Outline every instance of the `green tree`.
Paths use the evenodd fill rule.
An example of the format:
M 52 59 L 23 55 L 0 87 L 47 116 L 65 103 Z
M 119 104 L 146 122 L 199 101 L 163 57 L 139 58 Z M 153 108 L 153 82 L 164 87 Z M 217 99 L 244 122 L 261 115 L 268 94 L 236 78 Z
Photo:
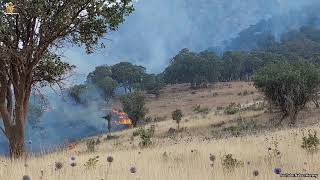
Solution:
M 178 128 L 179 131 L 180 127 L 180 123 L 183 116 L 182 111 L 179 109 L 178 109 L 172 112 L 172 118 L 175 122 L 176 121 Z
M 295 124 L 297 115 L 300 110 L 304 108 L 307 102 L 311 101 L 318 89 L 320 82 L 320 71 L 314 65 L 304 61 L 299 61 L 292 64 L 285 62 L 279 62 L 270 64 L 257 73 L 253 79 L 256 87 L 262 91 L 271 103 L 272 103 L 282 111 L 283 116 L 280 122 L 286 117 L 290 117 L 291 124 Z
M 130 14 L 133 10 L 132 4 L 131 0 L 67 0 L 31 0 L 27 1 L 19 0 L 11 0 L 15 4 L 17 15 L 0 15 L 0 75 L 0 111 L 2 119 L 5 128 L 1 128 L 9 141 L 11 157 L 19 158 L 25 153 L 25 145 L 24 143 L 29 99 L 33 87 L 37 84 L 58 83 L 61 79 L 60 75 L 64 75 L 70 69 L 70 65 L 62 62 L 50 53 L 68 43 L 85 47 L 87 53 L 92 53 L 95 49 L 100 39 L 108 32 L 117 30 L 118 26 L 124 21 L 124 17 Z
M 106 77 L 111 77 L 112 73 L 111 71 L 111 67 L 110 67 L 107 65 L 103 65 L 101 66 L 97 66 L 94 71 L 89 73 L 87 77 L 87 82 L 88 84 L 92 83 L 90 84 L 95 84 L 100 80 Z
M 104 101 L 105 99 L 108 103 L 114 94 L 115 92 L 115 91 L 118 86 L 118 85 L 117 81 L 116 81 L 110 77 L 105 77 L 103 78 L 98 80 L 95 84 L 98 88 L 102 91 L 104 99 Z
M 122 102 L 123 111 L 127 113 L 129 118 L 133 121 L 133 126 L 136 127 L 138 122 L 144 119 L 146 114 L 148 111 L 148 110 L 145 106 L 146 102 L 145 101 L 145 97 L 143 93 L 139 91 L 136 91 L 125 95 L 120 98 L 121 104 Z
M 80 84 L 82 85 L 75 85 L 70 88 L 68 92 L 70 97 L 74 99 L 77 104 L 85 104 L 85 100 L 82 98 L 84 93 L 88 90 L 88 86 L 86 85 Z
M 159 75 L 151 74 L 145 74 L 144 79 L 143 77 L 142 88 L 144 91 L 145 89 L 147 93 L 156 95 L 157 98 L 160 94 L 160 91 L 164 86 L 165 85 L 162 79 Z
M 146 69 L 145 68 L 145 67 L 134 65 L 132 63 L 128 62 L 121 62 L 117 64 L 116 64 L 111 67 L 112 74 L 112 78 L 116 80 L 121 86 L 125 88 L 125 91 L 129 90 L 131 93 L 134 87 L 139 87 L 145 74 Z
M 198 54 L 191 51 L 185 48 L 180 51 L 178 55 L 175 56 L 171 61 L 169 66 L 165 70 L 163 74 L 164 79 L 166 83 L 174 84 L 177 83 L 190 83 L 192 88 L 206 87 L 209 82 L 214 82 L 219 79 L 219 75 L 220 59 L 215 54 L 208 51 L 205 51 Z

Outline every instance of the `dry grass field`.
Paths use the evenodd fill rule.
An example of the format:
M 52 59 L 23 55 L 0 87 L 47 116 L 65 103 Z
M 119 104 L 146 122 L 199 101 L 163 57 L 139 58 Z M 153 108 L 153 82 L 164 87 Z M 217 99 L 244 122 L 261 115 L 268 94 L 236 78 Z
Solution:
M 278 114 L 269 112 L 264 108 L 254 108 L 255 102 L 262 102 L 262 97 L 252 85 L 242 82 L 238 82 L 230 84 L 218 84 L 203 90 L 189 90 L 186 85 L 173 86 L 165 88 L 159 98 L 149 97 L 147 106 L 150 110 L 148 117 L 158 117 L 159 121 L 145 126 L 147 128 L 154 124 L 155 134 L 152 140 L 153 144 L 146 148 L 139 147 L 140 137 L 131 137 L 135 129 L 112 133 L 112 140 L 106 136 L 99 137 L 101 143 L 96 146 L 96 151 L 91 153 L 87 152 L 86 143 L 79 143 L 74 150 L 65 150 L 45 155 L 12 162 L 4 158 L 0 159 L 0 180 L 20 180 L 25 175 L 30 176 L 31 180 L 211 180 L 215 179 L 222 180 L 265 180 L 288 179 L 292 178 L 283 178 L 274 173 L 274 168 L 281 168 L 282 173 L 320 173 L 319 163 L 320 153 L 311 153 L 302 148 L 302 137 L 310 132 L 320 131 L 320 112 L 311 105 L 299 115 L 297 126 L 290 128 L 285 125 L 277 126 L 272 122 L 278 120 Z M 168 133 L 169 128 L 176 128 L 175 122 L 170 119 L 172 111 L 179 107 L 185 115 L 181 123 L 182 131 L 172 134 Z M 240 103 L 244 110 L 233 115 L 225 115 L 221 107 L 227 107 L 231 102 Z M 193 107 L 199 104 L 203 107 L 207 107 L 210 111 L 204 114 L 192 112 Z M 90 159 L 99 156 L 96 165 L 91 169 L 83 165 Z M 228 162 L 224 160 L 226 154 L 232 154 L 232 158 Z M 56 161 L 62 163 L 62 167 L 57 170 L 55 166 Z M 113 157 L 113 162 L 109 163 L 107 159 L 108 155 Z M 215 156 L 214 162 L 210 160 L 210 154 Z M 249 94 L 244 96 L 238 94 L 245 91 Z M 134 173 L 129 172 L 132 167 L 137 171 Z M 316 179 L 314 178 L 293 178 L 294 179 Z M 77 163 L 73 168 L 71 162 Z M 69 159 L 75 157 L 74 162 Z

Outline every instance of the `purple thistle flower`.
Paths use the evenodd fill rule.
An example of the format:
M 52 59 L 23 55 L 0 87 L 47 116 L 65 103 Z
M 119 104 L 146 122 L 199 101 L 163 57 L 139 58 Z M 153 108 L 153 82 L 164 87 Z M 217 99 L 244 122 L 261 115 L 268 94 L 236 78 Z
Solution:
M 22 178 L 22 180 L 30 180 L 30 176 L 26 175 L 25 174 Z
M 76 159 L 75 155 L 74 157 L 73 155 L 70 159 L 71 161 L 75 161 Z
M 274 173 L 279 175 L 280 173 L 281 175 L 281 168 L 275 168 L 274 171 Z
M 130 170 L 130 171 L 132 174 L 136 173 L 137 169 L 135 167 L 131 167 Z
M 112 163 L 114 159 L 112 156 L 108 156 L 107 158 L 107 162 Z

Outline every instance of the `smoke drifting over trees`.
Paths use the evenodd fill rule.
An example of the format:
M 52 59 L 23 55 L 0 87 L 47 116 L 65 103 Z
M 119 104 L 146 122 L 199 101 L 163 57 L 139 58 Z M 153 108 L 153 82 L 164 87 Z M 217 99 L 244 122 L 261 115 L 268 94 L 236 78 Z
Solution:
M 135 12 L 127 18 L 126 22 L 120 27 L 118 31 L 107 37 L 108 46 L 101 53 L 94 56 L 86 56 L 83 54 L 69 51 L 67 54 L 72 56 L 67 59 L 72 62 L 77 63 L 78 71 L 82 73 L 87 73 L 93 70 L 95 66 L 107 63 L 112 64 L 120 61 L 130 61 L 137 64 L 146 66 L 148 70 L 157 73 L 162 71 L 169 63 L 170 58 L 177 54 L 182 48 L 188 48 L 196 52 L 204 50 L 208 48 L 215 49 L 224 49 L 227 42 L 224 42 L 236 37 L 241 31 L 271 18 L 275 16 L 273 23 L 268 27 L 273 33 L 278 34 L 292 28 L 298 28 L 305 23 L 308 19 L 306 12 L 310 12 L 310 5 L 315 9 L 320 6 L 318 0 L 308 0 L 304 1 L 298 0 L 232 0 L 228 1 L 222 0 L 200 0 L 196 1 L 188 0 L 139 0 L 135 5 Z M 84 59 L 79 64 L 79 59 Z M 90 58 L 90 62 L 85 60 Z

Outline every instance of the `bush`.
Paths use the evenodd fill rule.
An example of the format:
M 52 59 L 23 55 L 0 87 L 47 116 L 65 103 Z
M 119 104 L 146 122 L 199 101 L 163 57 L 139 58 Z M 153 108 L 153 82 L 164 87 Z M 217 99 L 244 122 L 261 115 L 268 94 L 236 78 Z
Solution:
M 95 168 L 97 164 L 99 161 L 99 156 L 95 156 L 97 157 L 91 158 L 83 165 L 87 168 L 90 169 L 91 169 Z
M 143 128 L 142 127 L 137 130 L 133 132 L 133 136 L 140 136 L 141 141 L 139 145 L 142 147 L 146 147 L 152 144 L 152 137 L 154 136 L 155 130 L 155 126 L 151 126 L 151 127 L 147 129 Z
M 224 109 L 224 113 L 228 115 L 232 115 L 237 113 L 240 112 L 241 108 L 240 104 L 232 103 L 230 104 Z
M 123 107 L 123 111 L 127 113 L 129 118 L 132 120 L 134 128 L 135 126 L 136 128 L 137 123 L 141 120 L 145 119 L 145 116 L 148 111 L 146 107 L 145 106 L 146 102 L 145 101 L 145 97 L 143 93 L 138 91 L 122 96 L 120 99 L 121 102 Z
M 179 109 L 178 109 L 172 112 L 172 118 L 175 122 L 176 120 L 176 122 L 178 126 L 178 131 L 180 127 L 180 122 L 183 116 L 182 111 Z
M 282 111 L 282 117 L 280 123 L 285 117 L 290 117 L 291 124 L 295 124 L 298 112 L 305 107 L 306 103 L 312 100 L 319 86 L 320 82 L 320 70 L 315 66 L 305 61 L 299 61 L 292 64 L 285 62 L 281 61 L 268 65 L 256 74 L 253 79 L 256 88 L 263 92 L 267 99 Z
M 317 138 L 317 134 L 315 131 L 314 134 L 311 134 L 309 130 L 308 137 L 304 136 L 302 140 L 303 140 L 301 147 L 309 152 L 313 153 L 318 151 L 319 148 L 318 148 L 320 141 L 318 137 Z
M 243 162 L 232 157 L 234 155 L 230 154 L 228 154 L 224 156 L 222 160 L 222 165 L 224 169 L 229 170 L 233 170 L 235 168 L 243 166 Z
M 193 111 L 196 113 L 197 113 L 205 115 L 209 113 L 210 111 L 211 110 L 207 107 L 201 107 L 201 105 L 197 105 L 193 107 Z
M 91 140 L 87 140 L 86 144 L 87 148 L 87 151 L 90 152 L 94 152 L 95 151 L 96 141 L 93 139 L 89 139 Z
M 248 121 L 245 120 L 241 118 L 239 119 L 238 120 L 237 125 L 228 127 L 223 129 L 225 131 L 226 131 L 230 132 L 233 136 L 240 136 L 242 132 L 247 132 L 254 131 L 258 128 L 257 127 L 256 121 L 255 121 L 252 119 Z

